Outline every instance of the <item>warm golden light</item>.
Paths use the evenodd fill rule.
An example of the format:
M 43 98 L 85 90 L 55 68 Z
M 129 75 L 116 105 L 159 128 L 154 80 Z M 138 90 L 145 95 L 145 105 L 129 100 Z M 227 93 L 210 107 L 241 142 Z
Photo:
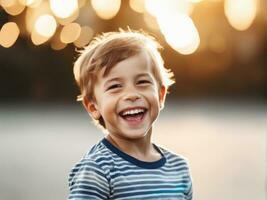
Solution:
M 23 0 L 25 1 L 25 5 L 28 6 L 29 6 L 35 3 L 35 0 Z
M 88 2 L 87 0 L 78 0 L 78 4 L 79 8 L 81 8 L 85 6 Z
M 139 13 L 144 13 L 145 11 L 145 0 L 130 0 L 129 3 L 131 8 L 135 11 Z
M 42 1 L 43 0 L 19 0 L 19 2 L 23 5 L 33 8 L 35 8 L 39 6 Z
M 161 10 L 161 7 L 160 9 L 162 2 L 161 0 L 145 0 L 145 8 L 149 14 L 154 15 L 152 16 L 157 16 L 157 12 L 158 14 Z
M 198 32 L 193 22 L 189 16 L 182 14 L 177 13 L 175 14 L 165 15 L 158 18 L 157 18 L 160 29 L 164 36 L 167 42 L 173 49 L 182 54 L 191 54 L 196 51 L 200 43 L 200 40 Z
M 38 17 L 35 23 L 35 28 L 36 32 L 42 36 L 47 37 L 52 37 L 56 31 L 57 25 L 55 18 L 52 15 L 46 14 Z
M 60 18 L 66 18 L 72 15 L 78 8 L 78 4 L 77 0 L 50 0 L 50 7 L 55 16 L 56 16 Z
M 16 0 L 0 0 L 0 5 L 4 8 L 13 6 L 17 3 Z
M 256 16 L 257 10 L 257 4 L 258 4 L 257 0 L 225 0 L 224 8 L 225 12 L 225 14 L 230 24 L 236 29 L 241 31 L 249 28 Z
M 153 16 L 147 13 L 144 13 L 143 16 L 145 24 L 151 29 L 154 30 L 159 30 L 159 25 L 158 27 L 157 19 Z
M 8 7 L 4 7 L 4 10 L 9 14 L 14 16 L 18 15 L 22 13 L 25 7 L 25 5 L 23 5 L 18 2 Z
M 92 0 L 91 2 L 92 6 L 94 9 L 97 15 L 101 18 L 107 20 L 113 18 L 118 12 L 120 8 L 121 2 L 121 0 Z
M 81 28 L 79 24 L 75 23 L 71 23 L 67 25 L 63 27 L 63 28 L 60 34 L 60 40 L 64 43 L 71 43 L 78 39 L 78 36 L 79 38 L 81 32 Z
M 27 8 L 25 18 L 26 30 L 30 33 L 31 33 L 34 27 L 36 21 L 39 16 L 43 15 L 48 14 L 52 15 L 51 11 L 49 7 L 49 3 L 46 1 L 45 1 L 41 3 L 39 7 L 35 8 Z
M 83 47 L 89 43 L 92 38 L 94 33 L 92 28 L 91 28 L 87 26 L 83 26 L 81 29 L 81 31 L 80 35 L 78 39 L 74 41 L 75 46 L 78 47 Z
M 79 14 L 79 9 L 77 9 L 72 15 L 66 18 L 57 18 L 57 22 L 62 25 L 66 25 L 72 22 L 78 18 Z
M 68 45 L 65 43 L 61 42 L 60 37 L 60 33 L 61 29 L 60 32 L 58 29 L 57 31 L 52 39 L 50 43 L 51 48 L 55 50 L 59 50 L 63 49 Z
M 210 49 L 214 52 L 217 53 L 221 53 L 225 51 L 226 49 L 226 43 L 225 38 L 221 35 L 215 35 L 211 37 L 210 37 L 209 41 L 209 45 L 208 43 Z
M 189 1 L 185 0 L 146 0 L 145 3 L 145 7 L 148 13 L 154 16 L 165 15 L 165 14 L 176 13 L 191 14 L 193 10 L 193 6 Z
M 203 0 L 186 0 L 193 3 L 198 3 L 202 1 Z
M 41 35 L 34 29 L 31 33 L 31 39 L 33 43 L 34 44 L 36 45 L 40 45 L 44 43 L 50 39 L 50 37 L 46 37 Z
M 53 50 L 60 50 L 64 49 L 67 45 L 66 43 L 63 43 L 59 40 L 55 40 L 51 41 L 51 44 L 50 45 Z
M 19 29 L 16 23 L 12 22 L 7 22 L 9 23 L 4 24 L 2 28 L 1 27 L 0 36 L 0 45 L 1 45 L 6 48 L 8 48 L 12 46 L 16 41 L 19 35 Z

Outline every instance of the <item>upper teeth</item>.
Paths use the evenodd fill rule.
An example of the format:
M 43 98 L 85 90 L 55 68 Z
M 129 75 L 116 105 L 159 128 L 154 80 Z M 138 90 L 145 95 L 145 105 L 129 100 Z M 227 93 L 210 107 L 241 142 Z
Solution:
M 131 110 L 128 110 L 123 112 L 122 115 L 135 114 L 142 112 L 144 112 L 144 109 L 135 109 Z

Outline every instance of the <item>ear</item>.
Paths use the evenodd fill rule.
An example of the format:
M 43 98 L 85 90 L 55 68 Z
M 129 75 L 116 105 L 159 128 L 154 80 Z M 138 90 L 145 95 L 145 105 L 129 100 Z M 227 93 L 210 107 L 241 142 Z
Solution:
M 165 99 L 167 90 L 165 86 L 162 85 L 159 91 L 159 95 L 160 109 L 163 109 L 164 107 Z
M 97 104 L 95 102 L 87 100 L 89 99 L 85 97 L 84 99 L 83 97 L 83 102 L 82 100 L 83 105 L 89 114 L 96 120 L 98 120 L 101 116 L 100 112 L 98 111 Z

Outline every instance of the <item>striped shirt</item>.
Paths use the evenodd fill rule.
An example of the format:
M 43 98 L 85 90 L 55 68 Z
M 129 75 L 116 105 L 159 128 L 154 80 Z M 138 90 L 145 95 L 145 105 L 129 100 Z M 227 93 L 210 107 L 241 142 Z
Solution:
M 153 145 L 156 150 L 162 155 L 161 159 L 153 162 L 147 162 L 141 161 L 121 151 L 104 138 L 98 144 L 94 145 L 88 153 L 74 166 L 69 175 L 69 187 L 70 191 L 69 195 L 69 199 L 76 200 L 104 200 L 102 199 L 124 200 L 192 200 L 192 182 L 187 162 L 185 158 L 170 152 L 154 144 Z

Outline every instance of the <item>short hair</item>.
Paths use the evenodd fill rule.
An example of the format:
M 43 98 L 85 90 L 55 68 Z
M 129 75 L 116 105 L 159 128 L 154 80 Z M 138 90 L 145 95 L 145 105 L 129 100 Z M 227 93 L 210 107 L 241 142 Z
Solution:
M 105 68 L 103 76 L 105 77 L 114 66 L 118 63 L 145 50 L 149 55 L 151 59 L 153 67 L 152 71 L 158 83 L 159 87 L 165 86 L 166 90 L 174 83 L 173 74 L 170 69 L 166 69 L 164 66 L 164 62 L 159 51 L 162 47 L 156 40 L 154 37 L 143 31 L 135 31 L 129 30 L 125 31 L 121 29 L 117 32 L 107 32 L 93 38 L 89 45 L 78 51 L 80 54 L 77 60 L 75 61 L 73 71 L 76 82 L 80 89 L 81 94 L 77 97 L 77 101 L 81 101 L 85 98 L 91 101 L 95 101 L 94 90 L 94 85 L 97 80 L 97 75 L 102 68 Z M 103 119 L 101 116 L 99 120 L 94 120 L 95 124 L 105 129 L 105 124 Z

